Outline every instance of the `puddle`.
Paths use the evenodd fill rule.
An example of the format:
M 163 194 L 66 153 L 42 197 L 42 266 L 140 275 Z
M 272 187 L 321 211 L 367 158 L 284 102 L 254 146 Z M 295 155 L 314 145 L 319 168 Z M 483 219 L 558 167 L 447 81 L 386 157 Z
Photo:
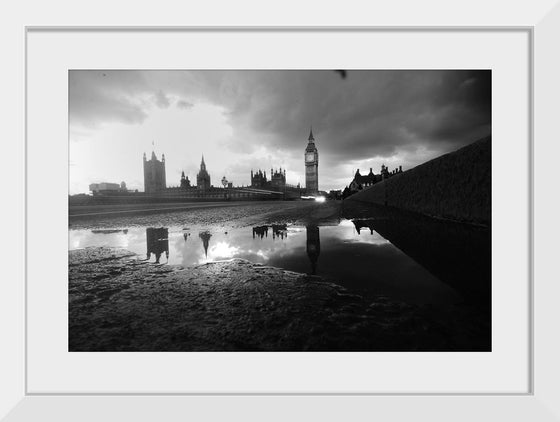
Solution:
M 69 249 L 103 246 L 125 248 L 154 263 L 181 265 L 187 267 L 215 261 L 239 258 L 292 271 L 320 276 L 361 294 L 384 295 L 410 303 L 427 303 L 440 304 L 455 303 L 462 300 L 461 295 L 454 289 L 440 280 L 364 223 L 343 220 L 338 226 L 294 226 L 278 225 L 249 227 L 225 230 L 181 227 L 159 228 L 133 228 L 122 230 L 69 230 Z

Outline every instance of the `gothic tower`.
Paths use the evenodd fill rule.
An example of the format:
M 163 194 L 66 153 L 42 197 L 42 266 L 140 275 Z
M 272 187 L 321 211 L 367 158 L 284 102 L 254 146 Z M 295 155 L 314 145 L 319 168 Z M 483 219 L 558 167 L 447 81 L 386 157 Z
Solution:
M 197 188 L 202 190 L 205 191 L 211 188 L 211 181 L 210 176 L 207 171 L 206 169 L 206 165 L 204 161 L 204 157 L 202 155 L 202 157 L 199 174 L 198 172 L 197 177 Z
M 186 176 L 185 175 L 184 171 L 182 171 L 180 182 L 180 186 L 183 190 L 184 189 L 190 188 L 190 181 L 188 177 Z
M 163 191 L 166 189 L 165 160 L 164 154 L 163 153 L 161 161 L 158 160 L 153 150 L 150 159 L 148 161 L 144 152 L 143 158 L 144 180 L 144 191 L 147 193 L 155 193 Z
M 306 191 L 307 195 L 318 195 L 318 151 L 315 145 L 313 134 L 311 128 L 308 140 L 308 144 L 305 150 L 305 169 L 306 187 Z

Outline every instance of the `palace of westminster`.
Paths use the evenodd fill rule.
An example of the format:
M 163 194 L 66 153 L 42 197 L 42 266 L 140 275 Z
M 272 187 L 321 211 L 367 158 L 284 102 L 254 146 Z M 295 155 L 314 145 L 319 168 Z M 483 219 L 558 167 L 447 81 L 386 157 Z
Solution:
M 316 196 L 320 193 L 319 188 L 318 175 L 319 155 L 312 129 L 309 134 L 307 146 L 304 151 L 305 181 L 305 187 L 290 185 L 286 183 L 286 170 L 281 168 L 275 170 L 271 168 L 269 175 L 260 169 L 256 171 L 251 170 L 251 185 L 246 187 L 233 187 L 233 183 L 223 177 L 221 183 L 226 190 L 213 186 L 203 155 L 200 164 L 200 168 L 196 176 L 196 186 L 192 183 L 182 170 L 179 186 L 168 188 L 166 178 L 165 155 L 159 160 L 153 150 L 149 160 L 144 152 L 143 159 L 144 183 L 144 193 L 154 197 L 173 197 L 224 198 L 242 198 L 267 196 L 288 199 L 294 199 L 303 195 Z M 383 164 L 380 174 L 374 175 L 371 168 L 369 174 L 363 176 L 357 170 L 353 179 L 343 191 L 331 191 L 337 199 L 343 198 L 394 175 L 402 172 L 402 166 L 390 172 Z M 120 185 L 115 183 L 96 183 L 90 185 L 90 189 L 94 195 L 109 195 L 121 192 L 131 192 L 126 189 L 126 185 L 123 181 Z
M 151 158 L 147 159 L 145 152 L 143 158 L 144 182 L 144 192 L 148 194 L 162 194 L 195 191 L 200 194 L 209 194 L 218 189 L 214 187 L 203 156 L 201 160 L 199 171 L 196 176 L 196 185 L 192 185 L 188 177 L 182 170 L 179 187 L 167 187 L 166 179 L 165 158 L 163 153 L 160 161 L 152 150 Z M 301 190 L 299 186 L 291 186 L 286 184 L 286 170 L 281 168 L 277 170 L 271 169 L 269 175 L 261 170 L 255 171 L 251 170 L 251 183 L 250 188 L 263 191 L 269 190 L 283 192 L 287 189 L 296 189 Z M 319 194 L 318 183 L 318 152 L 311 129 L 304 155 L 306 182 L 304 192 L 308 195 L 315 195 Z M 233 188 L 232 183 L 227 181 L 225 175 L 221 182 L 224 187 Z

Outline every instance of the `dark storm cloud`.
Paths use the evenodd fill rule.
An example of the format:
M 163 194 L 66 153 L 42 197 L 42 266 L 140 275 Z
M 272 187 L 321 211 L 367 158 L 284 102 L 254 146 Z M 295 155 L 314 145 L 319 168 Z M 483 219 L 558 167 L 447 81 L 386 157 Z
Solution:
M 332 71 L 206 71 L 182 72 L 164 77 L 167 88 L 179 95 L 198 101 L 206 101 L 223 106 L 234 131 L 229 147 L 234 150 L 250 151 L 263 145 L 269 148 L 281 147 L 299 156 L 307 140 L 309 126 L 313 125 L 317 140 L 322 152 L 334 153 L 341 160 L 367 156 L 389 156 L 398 151 L 423 148 L 435 151 L 446 151 L 471 142 L 489 133 L 491 121 L 491 71 L 406 71 L 346 71 L 346 79 Z
M 491 71 L 464 70 L 346 71 L 344 79 L 337 71 L 318 71 L 89 71 L 74 71 L 70 73 L 70 121 L 90 125 L 106 121 L 120 121 L 126 123 L 140 123 L 145 119 L 151 106 L 168 107 L 173 98 L 178 108 L 189 108 L 200 101 L 222 106 L 234 132 L 226 146 L 233 150 L 249 152 L 263 146 L 269 149 L 280 148 L 292 157 L 301 157 L 312 125 L 323 162 L 353 160 L 375 157 L 390 157 L 398 152 L 413 152 L 420 149 L 441 153 L 455 149 L 490 133 L 491 123 Z
M 397 149 L 422 147 L 436 150 L 450 148 L 470 142 L 490 132 L 490 72 L 454 71 L 348 71 L 345 79 L 330 71 L 308 71 L 304 72 L 254 72 L 235 84 L 236 90 L 230 88 L 221 90 L 221 101 L 227 104 L 232 122 L 241 122 L 256 132 L 272 134 L 271 142 L 277 142 L 299 153 L 307 138 L 309 125 L 313 124 L 317 142 L 341 159 L 354 158 L 358 156 L 384 156 L 393 154 Z M 244 141 L 236 139 L 236 143 Z
M 171 103 L 168 97 L 164 94 L 162 90 L 159 90 L 153 97 L 153 99 L 156 105 L 160 108 L 167 108 L 169 107 Z

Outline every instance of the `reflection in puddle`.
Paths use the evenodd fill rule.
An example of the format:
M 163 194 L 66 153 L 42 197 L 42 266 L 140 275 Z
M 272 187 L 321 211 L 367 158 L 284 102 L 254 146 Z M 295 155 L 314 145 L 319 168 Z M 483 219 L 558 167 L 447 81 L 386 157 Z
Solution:
M 273 240 L 274 239 L 277 237 L 279 237 L 283 240 L 285 235 L 287 238 L 287 225 L 272 225 Z
M 261 239 L 266 236 L 267 238 L 268 236 L 268 226 L 259 226 L 257 227 L 253 227 L 253 240 L 255 237 L 255 235 L 261 238 Z
M 169 260 L 169 251 L 168 232 L 168 228 L 146 228 L 146 240 L 147 248 L 146 259 L 150 261 L 152 253 L 155 257 L 155 262 L 159 264 L 162 253 L 166 253 L 165 254 L 167 261 Z
M 307 254 L 311 262 L 312 268 L 312 274 L 315 275 L 317 270 L 317 263 L 320 252 L 319 226 L 306 226 L 307 237 L 306 248 Z
M 210 239 L 212 236 L 210 232 L 206 230 L 199 233 L 199 236 L 202 241 L 206 259 L 208 256 L 208 248 Z
M 373 235 L 374 229 L 374 220 L 353 220 L 354 225 L 357 233 L 360 234 L 362 228 L 366 228 L 370 230 L 370 234 Z
M 380 294 L 411 303 L 455 303 L 463 300 L 461 294 L 447 283 L 443 282 L 378 233 L 371 222 L 364 220 L 343 220 L 338 226 L 300 226 L 272 225 L 223 230 L 173 227 L 169 228 L 131 228 L 126 231 L 114 230 L 101 233 L 87 230 L 69 230 L 69 248 L 74 249 L 95 246 L 123 247 L 140 255 L 145 253 L 149 261 L 158 263 L 164 254 L 169 264 L 176 264 L 187 267 L 215 261 L 239 258 L 292 271 L 320 276 L 362 294 Z

